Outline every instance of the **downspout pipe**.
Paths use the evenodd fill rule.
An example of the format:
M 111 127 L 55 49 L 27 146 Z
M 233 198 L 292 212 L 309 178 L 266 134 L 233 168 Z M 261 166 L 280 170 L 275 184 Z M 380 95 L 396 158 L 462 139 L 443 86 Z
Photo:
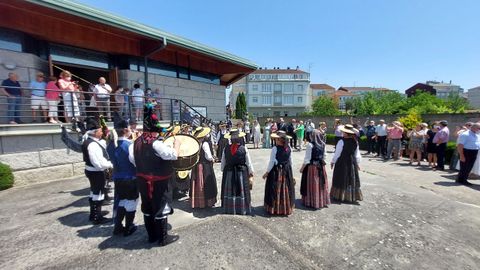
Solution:
M 144 68 L 145 66 L 144 74 L 144 78 L 145 92 L 148 87 L 149 87 L 148 76 L 148 58 L 154 54 L 164 49 L 167 45 L 167 40 L 164 36 L 161 46 L 155 49 L 144 56 Z

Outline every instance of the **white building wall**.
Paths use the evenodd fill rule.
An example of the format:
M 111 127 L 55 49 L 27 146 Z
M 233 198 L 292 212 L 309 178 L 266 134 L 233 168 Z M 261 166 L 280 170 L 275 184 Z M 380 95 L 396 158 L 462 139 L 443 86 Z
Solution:
M 480 86 L 468 90 L 468 91 L 467 95 L 470 106 L 476 109 L 480 109 Z

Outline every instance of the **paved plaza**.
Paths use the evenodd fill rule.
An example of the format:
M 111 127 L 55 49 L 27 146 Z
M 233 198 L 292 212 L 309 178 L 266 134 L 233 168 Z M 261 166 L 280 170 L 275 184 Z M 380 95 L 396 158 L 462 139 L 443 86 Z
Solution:
M 251 151 L 256 175 L 252 196 L 256 216 L 235 216 L 223 215 L 220 208 L 205 210 L 190 210 L 188 199 L 175 203 L 175 214 L 168 220 L 173 228 L 170 232 L 179 235 L 179 241 L 165 247 L 147 244 L 141 211 L 137 212 L 138 231 L 130 237 L 112 237 L 112 225 L 92 226 L 88 220 L 88 181 L 83 177 L 12 189 L 0 192 L 0 269 L 228 269 L 480 269 L 480 181 L 473 180 L 474 186 L 468 187 L 454 184 L 455 173 L 430 171 L 425 167 L 418 168 L 403 162 L 386 163 L 377 159 L 364 157 L 361 166 L 361 177 L 364 200 L 360 205 L 333 204 L 328 208 L 316 211 L 305 209 L 299 201 L 300 167 L 304 152 L 293 154 L 297 198 L 295 214 L 287 218 L 266 216 L 263 210 L 263 197 L 264 181 L 259 177 L 264 173 L 270 152 L 264 149 Z M 221 178 L 220 166 L 215 164 L 219 187 Z M 329 168 L 328 174 L 330 181 L 332 173 Z

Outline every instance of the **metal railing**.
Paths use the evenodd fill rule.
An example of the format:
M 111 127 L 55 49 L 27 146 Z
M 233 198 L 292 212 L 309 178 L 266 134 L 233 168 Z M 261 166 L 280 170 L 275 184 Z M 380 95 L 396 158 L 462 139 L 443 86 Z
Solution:
M 22 96 L 5 96 L 2 90 L 0 97 L 0 124 L 8 124 L 53 123 L 71 123 L 73 118 L 81 120 L 87 117 L 96 117 L 103 115 L 108 121 L 112 121 L 114 112 L 118 112 L 122 117 L 131 121 L 141 122 L 143 119 L 143 107 L 146 101 L 152 101 L 156 102 L 156 111 L 159 120 L 163 121 L 182 123 L 187 123 L 194 126 L 199 126 L 206 123 L 211 123 L 212 121 L 180 99 L 174 99 L 159 97 L 154 95 L 148 96 L 137 96 L 121 92 L 106 94 L 96 94 L 91 91 L 71 91 L 43 89 L 24 87 L 0 87 L 0 88 L 21 89 Z

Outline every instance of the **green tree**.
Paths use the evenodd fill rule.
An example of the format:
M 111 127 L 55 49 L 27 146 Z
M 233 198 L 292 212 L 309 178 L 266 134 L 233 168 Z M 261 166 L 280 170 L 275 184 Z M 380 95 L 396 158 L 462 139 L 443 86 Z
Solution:
M 338 101 L 335 99 L 330 97 L 324 96 L 319 96 L 314 102 L 312 106 L 312 110 L 311 115 L 318 116 L 332 116 L 341 114 L 339 110 L 338 109 Z
M 445 101 L 445 105 L 454 113 L 464 113 L 466 109 L 467 110 L 469 109 L 469 105 L 468 100 L 464 98 L 457 93 L 450 93 Z
M 443 100 L 429 93 L 423 92 L 418 92 L 415 95 L 407 99 L 407 101 L 402 107 L 401 113 L 408 113 L 411 109 L 415 109 L 418 113 L 423 114 L 453 113 L 453 110 L 449 109 Z
M 398 118 L 398 121 L 401 122 L 406 129 L 414 129 L 418 124 L 422 123 L 422 119 L 420 114 L 418 113 L 417 109 L 413 108 L 411 109 L 410 109 L 407 115 Z
M 242 92 L 240 92 L 237 97 L 236 101 L 235 112 L 235 118 L 239 119 L 243 119 L 245 117 L 247 110 L 246 98 L 244 93 Z

